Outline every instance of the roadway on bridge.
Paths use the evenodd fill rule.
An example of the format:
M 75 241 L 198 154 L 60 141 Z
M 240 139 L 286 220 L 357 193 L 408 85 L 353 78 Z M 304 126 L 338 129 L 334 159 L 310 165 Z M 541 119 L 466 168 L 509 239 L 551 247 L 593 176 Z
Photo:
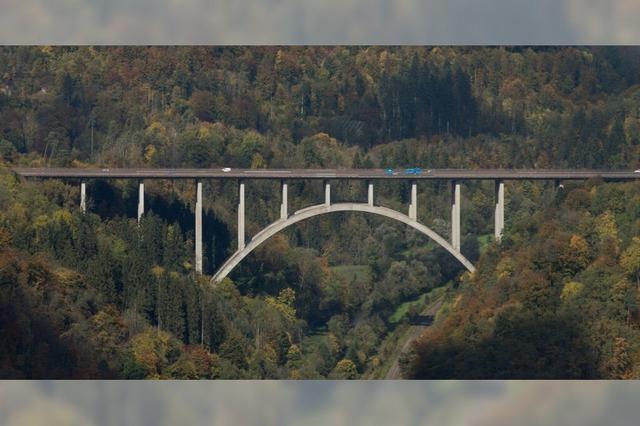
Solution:
M 569 169 L 422 169 L 416 174 L 416 170 L 399 168 L 390 170 L 386 169 L 232 169 L 225 171 L 221 168 L 196 169 L 192 168 L 170 169 L 138 168 L 12 168 L 14 172 L 23 177 L 50 178 L 92 178 L 115 179 L 125 178 L 144 179 L 319 179 L 359 179 L 366 180 L 389 179 L 482 180 L 579 180 L 595 178 L 611 181 L 618 181 L 640 179 L 640 173 L 632 170 L 591 170 Z

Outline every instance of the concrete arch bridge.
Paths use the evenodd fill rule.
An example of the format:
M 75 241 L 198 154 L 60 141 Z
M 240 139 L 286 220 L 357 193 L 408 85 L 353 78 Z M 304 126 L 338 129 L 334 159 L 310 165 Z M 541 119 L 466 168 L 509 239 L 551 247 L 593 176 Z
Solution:
M 446 169 L 423 170 L 419 169 L 392 170 L 374 169 L 146 169 L 83 169 L 57 168 L 13 168 L 14 173 L 22 177 L 47 179 L 51 178 L 80 180 L 81 189 L 80 209 L 86 212 L 86 179 L 138 179 L 139 186 L 138 221 L 144 213 L 144 179 L 193 179 L 196 183 L 195 224 L 195 271 L 202 274 L 202 181 L 206 179 L 234 179 L 238 184 L 237 231 L 237 249 L 213 275 L 212 281 L 219 282 L 231 272 L 254 249 L 277 233 L 301 221 L 329 213 L 351 211 L 364 212 L 389 218 L 405 224 L 424 234 L 445 249 L 469 271 L 474 273 L 475 267 L 460 251 L 460 209 L 461 191 L 460 182 L 466 180 L 493 180 L 495 184 L 494 235 L 496 240 L 500 239 L 504 229 L 504 212 L 505 180 L 554 180 L 558 186 L 563 180 L 583 180 L 597 178 L 608 181 L 624 181 L 640 179 L 640 171 L 574 170 L 570 169 L 552 170 L 530 169 Z M 280 218 L 263 229 L 247 242 L 245 235 L 245 185 L 247 180 L 266 180 L 279 180 L 281 184 Z M 451 182 L 451 236 L 448 240 L 417 220 L 417 184 L 418 180 L 446 180 Z M 411 199 L 407 214 L 388 208 L 374 205 L 374 182 L 382 180 L 411 180 Z M 289 214 L 288 208 L 288 181 L 301 179 L 322 180 L 324 185 L 324 202 Z M 367 180 L 367 203 L 331 203 L 331 182 L 341 180 Z

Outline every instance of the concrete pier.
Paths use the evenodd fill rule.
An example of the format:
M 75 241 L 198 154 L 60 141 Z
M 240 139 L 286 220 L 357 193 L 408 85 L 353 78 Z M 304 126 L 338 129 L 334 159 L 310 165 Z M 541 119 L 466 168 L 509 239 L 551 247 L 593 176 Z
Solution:
M 460 225 L 460 185 L 457 181 L 452 181 L 452 204 L 451 235 L 451 244 L 454 249 L 459 252 L 461 244 L 460 242 L 461 240 L 460 236 L 461 232 Z
M 411 181 L 411 202 L 409 208 L 409 217 L 414 220 L 417 220 L 417 185 L 416 181 Z
M 374 190 L 373 183 L 370 181 L 369 180 L 367 184 L 368 190 L 368 204 L 369 206 L 373 206 L 374 204 Z
M 494 236 L 496 241 L 500 241 L 501 239 L 504 228 L 504 181 L 495 181 L 495 202 L 496 200 L 495 209 L 495 226 L 494 230 L 495 232 Z
M 238 250 L 244 249 L 245 245 L 245 185 L 243 181 L 240 180 L 238 190 Z
M 82 213 L 86 213 L 86 184 L 83 180 L 81 183 L 81 195 L 80 206 Z
M 325 180 L 324 182 L 325 194 L 325 205 L 329 206 L 331 203 L 331 187 L 329 182 Z
M 195 217 L 195 270 L 197 274 L 202 274 L 203 268 L 203 258 L 202 235 L 202 182 L 198 180 L 196 183 L 196 194 Z
M 138 223 L 140 223 L 141 218 L 144 213 L 144 183 L 140 181 L 139 186 L 139 197 L 138 210 L 138 214 L 137 219 L 138 217 Z
M 288 185 L 285 181 L 281 181 L 281 213 L 280 215 L 281 219 L 287 219 L 288 215 Z

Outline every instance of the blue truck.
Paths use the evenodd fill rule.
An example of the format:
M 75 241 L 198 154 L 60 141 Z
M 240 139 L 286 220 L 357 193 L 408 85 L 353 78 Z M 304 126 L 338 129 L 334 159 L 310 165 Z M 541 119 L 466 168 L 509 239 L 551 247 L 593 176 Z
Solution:
M 404 170 L 401 172 L 405 175 L 418 175 L 422 174 L 422 169 L 420 168 L 408 168 Z M 390 168 L 386 168 L 388 169 L 385 169 L 385 173 L 389 176 L 393 176 L 398 174 L 400 173 Z

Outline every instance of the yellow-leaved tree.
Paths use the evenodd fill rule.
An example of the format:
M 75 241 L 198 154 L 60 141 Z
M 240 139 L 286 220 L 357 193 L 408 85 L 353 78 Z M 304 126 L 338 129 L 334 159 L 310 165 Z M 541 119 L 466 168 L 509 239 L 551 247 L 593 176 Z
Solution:
M 623 253 L 620 261 L 621 265 L 629 275 L 635 278 L 637 287 L 640 287 L 640 237 L 634 237 L 631 243 Z

